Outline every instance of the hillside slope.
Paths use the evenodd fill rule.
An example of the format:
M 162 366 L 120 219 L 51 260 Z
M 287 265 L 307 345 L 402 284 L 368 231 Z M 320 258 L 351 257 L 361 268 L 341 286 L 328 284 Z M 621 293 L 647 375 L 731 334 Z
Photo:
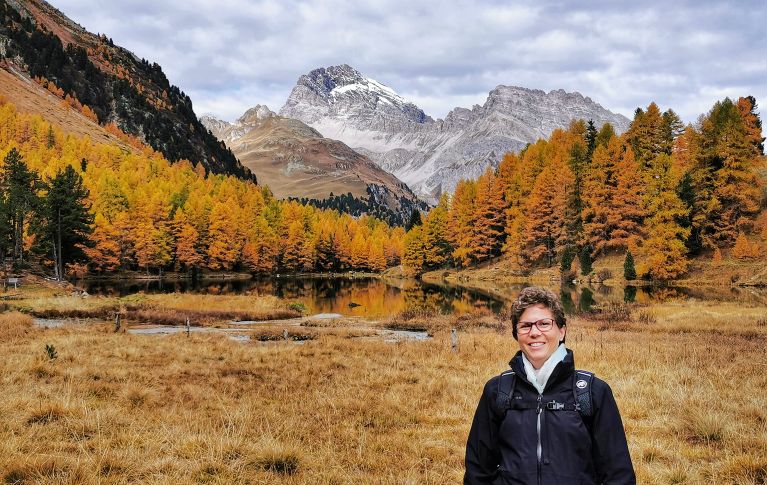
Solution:
M 170 84 L 159 65 L 153 64 L 116 45 L 104 35 L 94 35 L 69 19 L 65 15 L 43 0 L 0 0 L 0 69 L 17 74 L 23 74 L 56 93 L 71 105 L 87 107 L 87 111 L 102 125 L 113 123 L 124 132 L 136 136 L 173 162 L 183 159 L 202 164 L 208 172 L 230 174 L 246 179 L 255 180 L 251 172 L 242 166 L 233 154 L 205 129 L 195 115 L 190 98 L 177 87 Z
M 325 138 L 315 130 L 300 121 L 278 116 L 266 107 L 260 105 L 246 111 L 235 123 L 229 123 L 206 115 L 201 118 L 204 125 L 230 148 L 247 168 L 258 174 L 261 183 L 269 186 L 275 196 L 279 198 L 290 198 L 324 200 L 334 196 L 351 193 L 355 198 L 368 200 L 374 211 L 390 222 L 401 224 L 405 222 L 414 208 L 426 209 L 403 182 L 381 169 L 368 158 L 356 152 L 343 143 Z

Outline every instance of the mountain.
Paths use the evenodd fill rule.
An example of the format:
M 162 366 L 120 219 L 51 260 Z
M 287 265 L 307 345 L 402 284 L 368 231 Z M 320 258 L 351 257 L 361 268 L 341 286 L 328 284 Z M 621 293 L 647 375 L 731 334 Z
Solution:
M 0 68 L 23 82 L 33 82 L 42 88 L 38 93 L 51 93 L 60 98 L 63 106 L 73 108 L 103 126 L 114 125 L 125 133 L 135 136 L 159 152 L 172 162 L 183 159 L 202 164 L 208 172 L 228 174 L 255 181 L 253 174 L 239 163 L 235 156 L 203 127 L 194 112 L 190 98 L 177 87 L 170 84 L 159 65 L 140 59 L 105 36 L 90 33 L 43 0 L 0 0 Z
M 505 153 L 518 151 L 541 138 L 548 138 L 554 129 L 567 127 L 573 119 L 593 120 L 598 127 L 609 121 L 619 134 L 628 128 L 630 119 L 611 112 L 579 93 L 568 93 L 562 90 L 545 91 L 500 85 L 490 92 L 483 106 L 476 105 L 471 109 L 455 108 L 443 119 L 434 120 L 415 105 L 405 100 L 389 87 L 364 76 L 347 64 L 317 69 L 301 76 L 281 110 L 280 115 L 301 120 L 329 138 L 340 140 L 374 160 L 382 168 L 406 183 L 421 197 L 433 201 L 444 191 L 452 191 L 460 178 L 476 178 L 490 166 L 496 166 Z
M 257 174 L 261 183 L 269 186 L 276 197 L 304 199 L 319 206 L 339 209 L 357 215 L 363 212 L 375 215 L 393 224 L 404 224 L 414 208 L 426 208 L 405 184 L 380 168 L 367 157 L 356 152 L 341 142 L 325 138 L 317 131 L 298 120 L 278 116 L 265 106 L 259 105 L 248 110 L 232 124 L 209 115 L 201 117 L 202 124 L 227 145 L 245 166 Z

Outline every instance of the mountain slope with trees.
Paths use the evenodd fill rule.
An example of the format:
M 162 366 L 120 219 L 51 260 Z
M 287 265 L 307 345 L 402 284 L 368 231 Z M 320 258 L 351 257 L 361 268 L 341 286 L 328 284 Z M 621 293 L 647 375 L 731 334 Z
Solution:
M 164 155 L 170 161 L 188 160 L 202 165 L 207 172 L 227 174 L 256 181 L 253 174 L 241 164 L 230 151 L 204 128 L 194 113 L 190 98 L 168 80 L 159 65 L 140 59 L 105 36 L 91 34 L 43 0 L 28 0 L 14 1 L 0 0 L 0 68 L 17 73 L 21 72 L 60 98 L 63 102 L 97 122 L 136 137 Z
M 426 217 L 422 225 L 406 233 L 403 261 L 413 274 L 443 266 L 471 267 L 501 256 L 522 275 L 532 270 L 557 266 L 568 280 L 575 276 L 574 264 L 584 274 L 590 273 L 593 262 L 603 257 L 630 255 L 638 277 L 662 281 L 683 277 L 690 267 L 691 258 L 706 256 L 715 259 L 724 251 L 736 259 L 764 259 L 767 254 L 767 220 L 762 128 L 753 96 L 717 102 L 696 126 L 684 126 L 672 109 L 662 113 L 654 102 L 645 109 L 637 109 L 629 129 L 619 137 L 607 123 L 598 131 L 593 123 L 573 122 L 567 130 L 556 130 L 549 139 L 530 144 L 519 155 L 507 154 L 497 169 L 487 171 L 477 180 L 461 180 L 452 198 L 444 197 L 439 206 Z M 431 248 L 442 248 L 434 254 Z
M 377 218 L 365 216 L 359 218 L 290 201 L 276 200 L 268 188 L 231 176 L 206 174 L 203 166 L 184 161 L 173 164 L 148 146 L 128 150 L 117 144 L 94 143 L 88 137 L 66 134 L 37 115 L 19 113 L 13 104 L 0 100 L 0 258 L 10 257 L 18 270 L 33 264 L 61 277 L 74 270 L 104 273 L 127 270 L 155 273 L 193 270 L 271 272 L 368 270 L 377 271 L 399 264 L 404 228 L 392 228 Z

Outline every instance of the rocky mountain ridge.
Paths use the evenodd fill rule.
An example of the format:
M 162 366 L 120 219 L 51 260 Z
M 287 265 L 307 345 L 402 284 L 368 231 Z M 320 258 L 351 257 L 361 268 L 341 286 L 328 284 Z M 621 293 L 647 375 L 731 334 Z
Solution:
M 611 112 L 578 92 L 570 93 L 560 89 L 547 92 L 519 87 L 499 85 L 489 93 L 485 103 L 469 109 L 459 107 L 451 110 L 445 118 L 434 120 L 414 104 L 406 101 L 392 89 L 363 75 L 348 65 L 316 69 L 301 76 L 279 113 L 283 116 L 299 119 L 329 138 L 340 140 L 372 159 L 384 169 L 406 183 L 421 197 L 433 202 L 443 191 L 452 191 L 460 178 L 476 178 L 490 166 L 497 166 L 504 153 L 518 151 L 528 144 L 549 136 L 554 129 L 567 127 L 574 119 L 593 120 L 598 127 L 609 122 L 618 133 L 625 131 L 631 121 L 625 117 Z
M 353 205 L 352 215 L 371 214 L 395 224 L 402 224 L 407 221 L 413 209 L 426 207 L 405 184 L 383 170 L 368 158 L 354 151 L 342 142 L 325 138 L 316 130 L 298 120 L 279 116 L 261 104 L 249 109 L 232 124 L 209 115 L 201 117 L 202 122 L 216 137 L 224 142 L 248 168 L 258 175 L 260 182 L 270 187 L 277 198 L 296 198 L 334 208 L 333 204 L 342 202 L 333 199 L 344 195 L 343 207 L 337 208 L 349 210 Z

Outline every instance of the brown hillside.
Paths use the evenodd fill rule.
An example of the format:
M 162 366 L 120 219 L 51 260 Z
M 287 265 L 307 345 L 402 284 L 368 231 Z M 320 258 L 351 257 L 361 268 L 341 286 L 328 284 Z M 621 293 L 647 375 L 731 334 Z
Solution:
M 277 198 L 295 197 L 302 198 L 327 199 L 331 194 L 338 195 L 349 193 L 358 198 L 368 198 L 368 187 L 379 187 L 385 205 L 396 211 L 403 210 L 401 198 L 416 204 L 418 200 L 405 184 L 389 173 L 384 171 L 367 157 L 355 151 L 342 142 L 325 138 L 318 132 L 300 121 L 275 115 L 263 106 L 249 109 L 237 122 L 231 124 L 208 117 L 203 117 L 203 122 L 212 133 L 225 143 L 245 166 L 258 176 L 260 182 L 269 187 Z
M 93 141 L 114 144 L 118 144 L 127 149 L 133 149 L 108 132 L 101 126 L 86 117 L 79 112 L 66 105 L 62 101 L 47 90 L 10 66 L 5 69 L 0 68 L 0 95 L 15 105 L 19 112 L 38 114 L 67 133 L 79 136 L 89 136 Z

